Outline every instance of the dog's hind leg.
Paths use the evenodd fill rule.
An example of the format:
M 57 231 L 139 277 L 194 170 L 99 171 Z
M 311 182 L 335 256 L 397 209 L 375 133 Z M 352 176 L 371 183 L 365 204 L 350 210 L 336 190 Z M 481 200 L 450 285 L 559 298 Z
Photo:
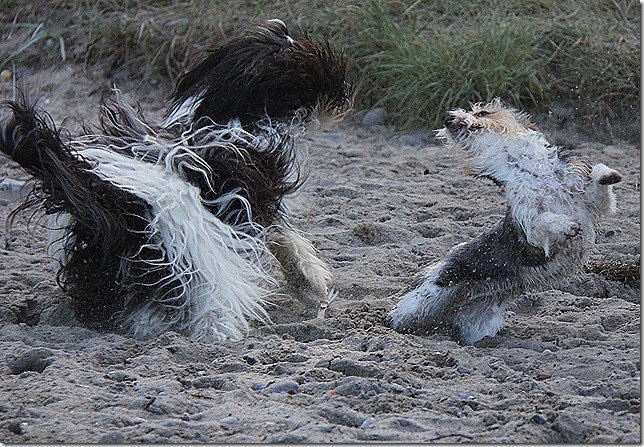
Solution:
M 446 307 L 451 300 L 452 291 L 448 288 L 437 285 L 436 280 L 442 271 L 443 263 L 439 263 L 432 266 L 421 276 L 411 286 L 403 295 L 388 316 L 390 326 L 398 332 L 417 329 L 421 327 L 443 326 L 451 324 L 447 319 Z
M 453 324 L 458 331 L 461 343 L 467 345 L 473 344 L 486 336 L 493 336 L 499 331 L 503 324 L 505 309 L 505 305 L 502 301 L 496 300 L 487 300 L 483 297 L 472 297 L 464 302 L 456 311 Z

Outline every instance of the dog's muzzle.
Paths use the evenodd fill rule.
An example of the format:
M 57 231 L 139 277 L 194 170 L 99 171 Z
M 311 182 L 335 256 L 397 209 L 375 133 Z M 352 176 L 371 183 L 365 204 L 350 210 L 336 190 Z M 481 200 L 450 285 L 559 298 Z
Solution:
M 449 114 L 445 121 L 445 126 L 452 135 L 455 135 L 460 133 L 468 127 L 467 122 L 464 120 L 454 115 Z

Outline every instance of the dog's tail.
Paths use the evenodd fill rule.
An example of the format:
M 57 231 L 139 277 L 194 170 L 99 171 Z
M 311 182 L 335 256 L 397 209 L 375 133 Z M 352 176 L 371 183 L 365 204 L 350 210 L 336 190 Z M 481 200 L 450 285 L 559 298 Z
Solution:
M 44 206 L 46 214 L 67 213 L 76 219 L 75 230 L 83 232 L 84 244 L 109 246 L 108 241 L 118 241 L 122 235 L 113 233 L 127 226 L 121 225 L 123 217 L 123 207 L 126 203 L 131 214 L 133 202 L 141 202 L 126 192 L 113 187 L 91 172 L 92 166 L 65 143 L 51 116 L 37 108 L 36 103 L 23 96 L 14 101 L 10 101 L 6 104 L 11 114 L 0 127 L 0 151 L 17 163 L 37 180 L 30 197 L 18 210 L 24 209 L 36 204 Z M 83 226 L 88 227 L 86 231 L 81 230 Z

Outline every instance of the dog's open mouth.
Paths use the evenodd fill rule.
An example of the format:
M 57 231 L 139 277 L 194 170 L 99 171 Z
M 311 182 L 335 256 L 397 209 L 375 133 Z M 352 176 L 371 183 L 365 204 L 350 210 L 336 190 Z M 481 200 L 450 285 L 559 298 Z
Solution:
M 451 137 L 456 141 L 461 142 L 472 134 L 472 132 L 484 127 L 478 124 L 473 120 L 469 120 L 467 116 L 461 116 L 453 114 L 450 114 L 445 121 L 445 128 Z

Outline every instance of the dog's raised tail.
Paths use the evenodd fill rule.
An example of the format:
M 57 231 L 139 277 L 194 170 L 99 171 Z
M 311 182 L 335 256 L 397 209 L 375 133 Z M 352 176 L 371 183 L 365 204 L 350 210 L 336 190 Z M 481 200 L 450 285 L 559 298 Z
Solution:
M 9 101 L 5 104 L 12 114 L 0 126 L 0 151 L 20 165 L 31 174 L 40 179 L 50 170 L 54 159 L 67 158 L 66 151 L 51 117 L 38 112 L 35 103 L 31 103 L 25 96 L 15 101 Z

